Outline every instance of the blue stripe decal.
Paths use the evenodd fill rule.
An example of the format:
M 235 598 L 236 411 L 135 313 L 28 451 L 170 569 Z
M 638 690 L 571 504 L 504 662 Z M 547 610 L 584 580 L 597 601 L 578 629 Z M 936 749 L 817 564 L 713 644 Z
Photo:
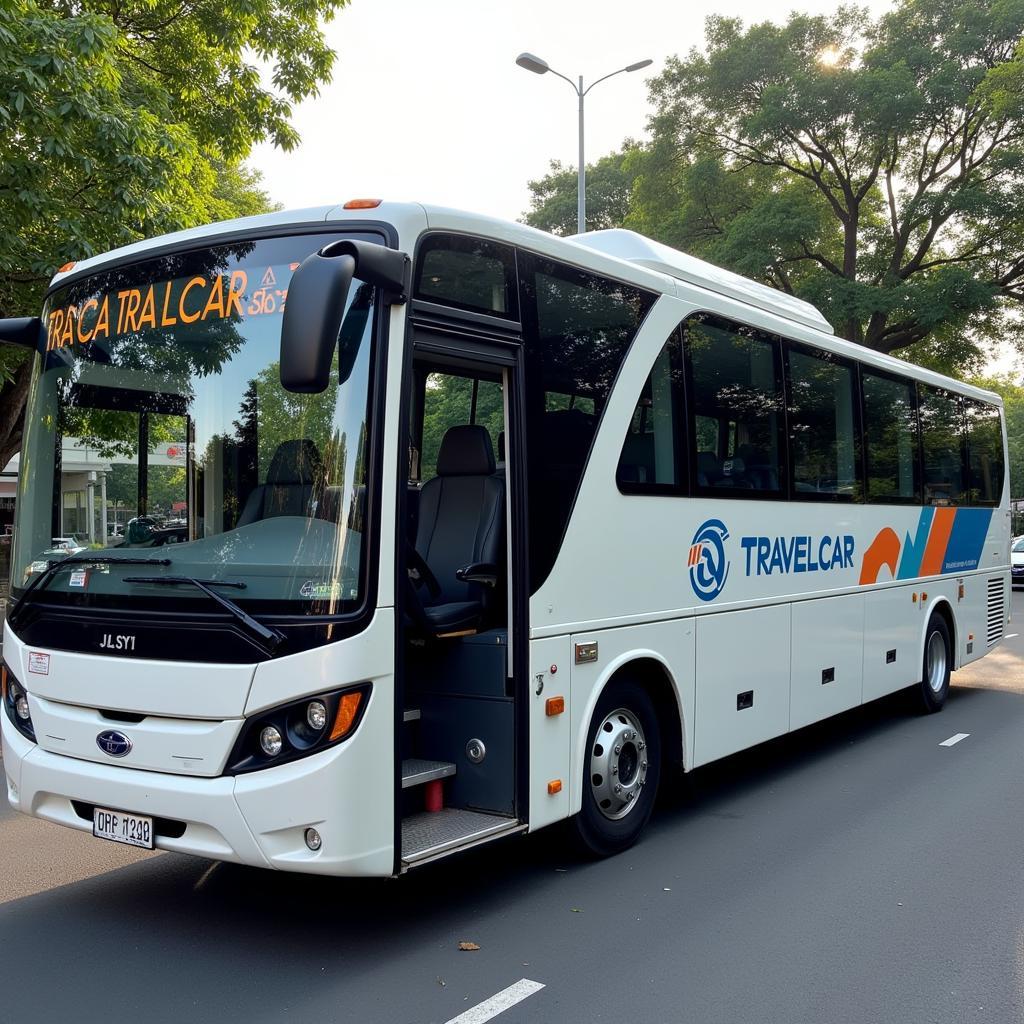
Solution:
M 993 509 L 958 509 L 954 521 L 943 563 L 942 572 L 949 573 L 977 569 L 992 516 Z
M 916 535 L 913 540 L 908 532 L 904 541 L 902 554 L 896 578 L 901 579 L 916 578 L 919 574 L 934 514 L 934 507 L 928 506 L 921 509 Z

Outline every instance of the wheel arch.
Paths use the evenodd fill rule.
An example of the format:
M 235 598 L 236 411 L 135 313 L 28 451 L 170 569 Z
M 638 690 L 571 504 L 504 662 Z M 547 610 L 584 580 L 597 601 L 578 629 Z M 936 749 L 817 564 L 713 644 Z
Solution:
M 662 731 L 662 768 L 670 769 L 673 765 L 681 766 L 683 771 L 689 770 L 690 760 L 686 746 L 685 714 L 682 698 L 676 678 L 664 657 L 651 649 L 640 649 L 623 653 L 607 665 L 597 684 L 593 686 L 578 722 L 572 763 L 573 779 L 571 813 L 579 812 L 582 802 L 582 792 L 579 781 L 583 776 L 583 761 L 587 746 L 587 736 L 597 703 L 609 685 L 622 678 L 629 678 L 643 686 L 653 701 Z
M 960 665 L 959 648 L 957 636 L 957 628 L 955 612 L 949 599 L 944 595 L 937 595 L 928 605 L 922 626 L 919 641 L 919 664 L 923 667 L 925 645 L 927 638 L 928 625 L 932 616 L 938 613 L 944 620 L 950 633 L 950 663 L 951 669 L 957 669 Z

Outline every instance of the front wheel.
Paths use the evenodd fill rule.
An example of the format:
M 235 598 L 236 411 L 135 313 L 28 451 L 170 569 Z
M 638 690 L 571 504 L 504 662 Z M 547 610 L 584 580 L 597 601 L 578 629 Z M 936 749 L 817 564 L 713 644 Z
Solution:
M 922 679 L 919 685 L 919 694 L 922 707 L 926 713 L 933 713 L 941 710 L 945 703 L 948 695 L 952 662 L 952 645 L 949 631 L 945 618 L 934 612 L 929 620 L 925 636 L 922 670 Z
M 661 765 L 661 742 L 654 705 L 645 689 L 631 680 L 622 679 L 609 685 L 599 699 L 590 724 L 584 767 L 582 808 L 573 821 L 583 848 L 592 855 L 608 856 L 626 849 L 636 841 L 652 813 L 659 781 Z

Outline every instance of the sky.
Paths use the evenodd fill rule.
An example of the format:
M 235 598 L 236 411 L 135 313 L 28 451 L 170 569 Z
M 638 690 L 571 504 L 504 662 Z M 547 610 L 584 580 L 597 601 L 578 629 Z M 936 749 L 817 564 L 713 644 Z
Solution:
M 703 44 L 704 17 L 713 12 L 750 20 L 784 20 L 792 8 L 819 14 L 834 10 L 837 0 L 801 0 L 800 4 L 722 0 L 525 0 L 501 4 L 488 0 L 354 0 L 326 28 L 328 40 L 338 55 L 332 82 L 315 98 L 296 106 L 294 122 L 303 140 L 298 150 L 286 155 L 266 144 L 257 148 L 250 162 L 263 173 L 270 196 L 289 208 L 332 203 L 365 196 L 436 203 L 517 220 L 529 207 L 528 181 L 544 175 L 552 158 L 575 166 L 577 150 L 577 101 L 572 86 L 551 74 L 539 76 L 518 67 L 514 59 L 524 50 L 535 54 L 574 81 L 582 74 L 585 84 L 643 58 L 655 61 L 651 67 L 603 81 L 586 98 L 586 158 L 589 163 L 618 148 L 625 137 L 643 138 L 650 111 L 645 80 L 661 70 L 667 58 Z M 889 5 L 877 0 L 866 5 L 878 12 Z
M 296 151 L 284 153 L 267 144 L 255 148 L 250 163 L 262 172 L 269 196 L 287 208 L 339 203 L 356 196 L 427 202 L 518 220 L 529 208 L 528 181 L 543 176 L 553 158 L 575 167 L 577 156 L 577 101 L 572 86 L 551 74 L 535 75 L 515 65 L 517 54 L 528 50 L 574 81 L 582 74 L 585 86 L 609 72 L 647 58 L 653 66 L 601 82 L 586 98 L 586 162 L 617 150 L 625 137 L 644 138 L 650 110 L 646 81 L 663 69 L 667 58 L 703 46 L 705 18 L 712 13 L 753 21 L 784 21 L 791 10 L 829 14 L 838 0 L 800 0 L 796 3 L 746 0 L 517 0 L 500 4 L 492 0 L 353 0 L 326 28 L 327 39 L 338 55 L 332 80 L 317 97 L 296 106 L 293 121 L 303 140 Z M 1009 352 L 990 366 L 999 373 L 1024 368 Z M 891 6 L 888 0 L 869 0 L 861 5 L 876 15 Z

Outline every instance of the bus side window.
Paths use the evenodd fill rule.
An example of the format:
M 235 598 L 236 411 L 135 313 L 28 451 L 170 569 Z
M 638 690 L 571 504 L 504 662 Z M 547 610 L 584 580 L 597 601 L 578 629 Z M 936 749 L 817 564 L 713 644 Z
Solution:
M 862 370 L 863 424 L 866 447 L 866 492 L 868 501 L 876 503 L 907 503 L 920 501 L 920 488 L 918 454 L 918 429 L 914 399 L 914 384 L 909 380 L 890 377 Z
M 964 407 L 968 430 L 969 472 L 968 486 L 971 504 L 993 506 L 999 503 L 1003 486 L 1004 474 L 1002 432 L 998 407 L 979 401 L 964 398 Z
M 858 456 L 856 438 L 854 375 L 853 367 L 829 353 L 789 346 L 787 354 L 789 377 L 789 450 L 794 497 L 815 500 L 855 500 L 859 495 Z
M 616 476 L 619 491 L 630 494 L 683 494 L 685 474 L 681 468 L 683 429 L 681 413 L 683 392 L 682 359 L 679 335 L 675 332 L 662 349 L 638 399 L 621 451 Z
M 959 395 L 919 384 L 918 391 L 920 421 L 921 425 L 925 504 L 948 506 L 962 505 L 965 500 L 965 428 Z
M 685 352 L 691 390 L 690 417 L 694 484 L 699 491 L 710 491 L 717 495 L 747 498 L 782 496 L 785 492 L 782 467 L 783 392 L 779 338 L 706 314 L 698 314 L 684 324 Z M 709 421 L 727 430 L 723 452 L 721 431 L 717 431 L 718 448 L 701 447 L 710 439 Z

